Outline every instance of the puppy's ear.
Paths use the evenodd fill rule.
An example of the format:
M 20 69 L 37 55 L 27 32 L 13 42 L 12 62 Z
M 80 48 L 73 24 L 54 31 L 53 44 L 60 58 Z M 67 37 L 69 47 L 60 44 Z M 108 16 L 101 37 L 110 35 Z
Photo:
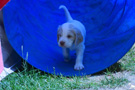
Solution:
M 61 36 L 63 31 L 62 30 L 62 26 L 60 24 L 57 31 L 57 41 L 59 41 L 60 34 Z
M 83 41 L 83 37 L 81 31 L 76 28 L 75 32 L 76 34 L 75 45 L 77 45 Z
M 74 41 L 75 45 L 77 45 L 83 41 L 83 36 L 80 30 L 72 25 L 71 23 L 69 26 L 69 27 L 75 35 L 75 43 Z

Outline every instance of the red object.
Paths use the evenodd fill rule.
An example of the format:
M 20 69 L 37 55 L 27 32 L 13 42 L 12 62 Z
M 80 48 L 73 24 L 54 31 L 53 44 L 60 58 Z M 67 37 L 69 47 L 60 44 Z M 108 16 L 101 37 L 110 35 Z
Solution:
M 0 0 L 0 9 L 1 9 L 11 0 Z

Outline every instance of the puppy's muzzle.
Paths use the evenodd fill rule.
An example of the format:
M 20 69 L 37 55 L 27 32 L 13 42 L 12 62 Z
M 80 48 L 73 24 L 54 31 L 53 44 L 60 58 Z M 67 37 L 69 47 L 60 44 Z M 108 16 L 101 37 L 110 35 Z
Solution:
M 60 45 L 63 46 L 65 45 L 65 42 L 64 41 L 60 41 Z

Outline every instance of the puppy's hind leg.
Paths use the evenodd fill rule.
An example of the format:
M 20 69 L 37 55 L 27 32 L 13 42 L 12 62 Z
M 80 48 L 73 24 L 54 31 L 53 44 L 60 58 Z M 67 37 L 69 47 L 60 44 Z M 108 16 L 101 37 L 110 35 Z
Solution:
M 70 56 L 69 49 L 67 48 L 63 48 L 64 61 L 67 62 L 70 60 Z

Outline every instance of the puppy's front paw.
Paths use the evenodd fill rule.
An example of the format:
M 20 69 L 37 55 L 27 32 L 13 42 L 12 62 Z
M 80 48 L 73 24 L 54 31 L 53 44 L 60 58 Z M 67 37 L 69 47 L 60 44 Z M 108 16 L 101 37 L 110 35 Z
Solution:
M 84 69 L 84 65 L 81 63 L 77 64 L 75 64 L 74 69 L 76 70 L 80 70 Z

